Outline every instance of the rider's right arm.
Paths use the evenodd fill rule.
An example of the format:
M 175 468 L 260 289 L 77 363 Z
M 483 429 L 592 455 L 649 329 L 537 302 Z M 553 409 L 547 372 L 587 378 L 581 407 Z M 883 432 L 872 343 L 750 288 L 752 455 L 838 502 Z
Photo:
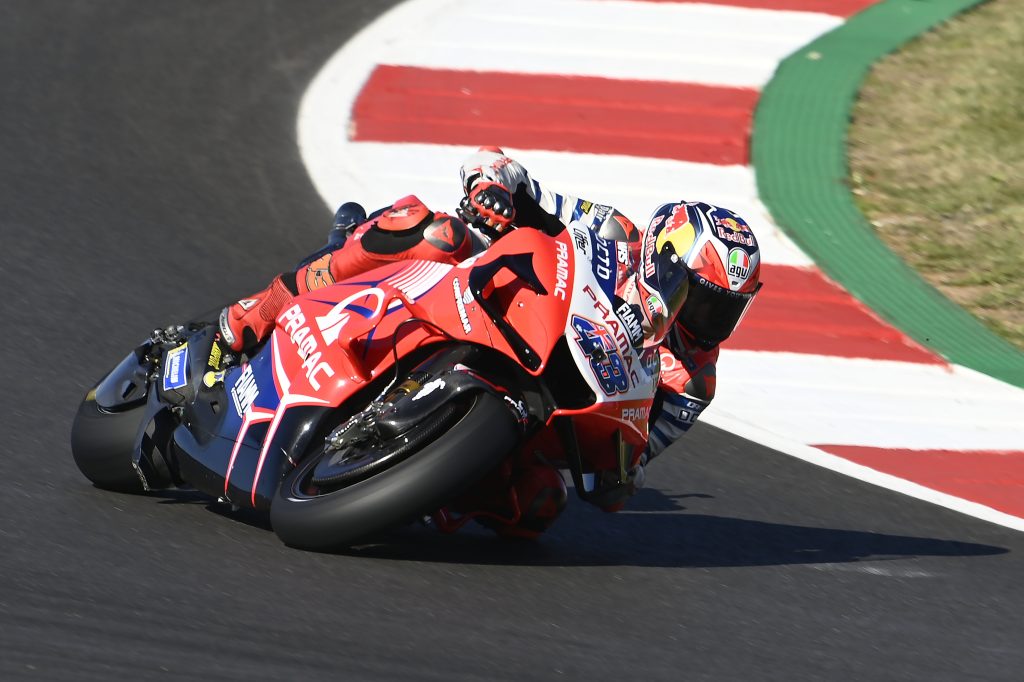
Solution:
M 677 393 L 659 386 L 657 412 L 649 425 L 649 437 L 646 454 L 648 462 L 658 455 L 687 432 L 711 402 L 685 393 Z
M 715 397 L 717 371 L 716 366 L 719 351 L 716 347 L 711 351 L 700 351 L 677 356 L 666 344 L 659 348 L 661 363 L 658 389 L 651 416 L 647 458 L 652 459 L 687 432 Z

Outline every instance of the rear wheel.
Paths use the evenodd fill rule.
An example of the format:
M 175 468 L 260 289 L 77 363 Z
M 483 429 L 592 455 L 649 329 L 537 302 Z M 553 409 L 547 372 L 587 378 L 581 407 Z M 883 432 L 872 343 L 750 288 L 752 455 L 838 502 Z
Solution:
M 518 429 L 513 416 L 500 398 L 482 391 L 459 401 L 447 403 L 407 432 L 385 440 L 370 437 L 374 424 L 351 420 L 337 439 L 305 457 L 283 480 L 271 509 L 271 522 L 276 533 L 287 545 L 312 550 L 328 550 L 348 546 L 363 538 L 436 510 L 478 481 L 518 445 Z

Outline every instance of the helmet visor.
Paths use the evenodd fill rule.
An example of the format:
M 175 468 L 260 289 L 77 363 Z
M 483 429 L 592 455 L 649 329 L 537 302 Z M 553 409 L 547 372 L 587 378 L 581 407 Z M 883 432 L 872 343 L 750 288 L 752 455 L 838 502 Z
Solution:
M 731 291 L 713 283 L 696 273 L 690 272 L 689 291 L 676 322 L 696 340 L 697 344 L 706 350 L 718 345 L 730 336 L 743 318 L 761 285 L 752 292 L 743 293 Z
M 667 242 L 655 256 L 654 262 L 656 277 L 656 288 L 661 300 L 663 307 L 656 316 L 651 310 L 653 318 L 652 322 L 657 336 L 662 338 L 670 327 L 672 321 L 687 299 L 690 286 L 690 271 L 682 259 L 681 255 L 677 254 L 672 242 Z

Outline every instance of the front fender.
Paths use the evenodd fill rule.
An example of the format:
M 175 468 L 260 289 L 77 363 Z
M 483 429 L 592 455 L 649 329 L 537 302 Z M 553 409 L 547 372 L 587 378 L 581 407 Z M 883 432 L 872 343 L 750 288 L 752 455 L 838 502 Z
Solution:
M 454 401 L 464 400 L 468 396 L 480 393 L 488 393 L 502 400 L 522 430 L 526 426 L 528 415 L 525 405 L 514 389 L 502 386 L 486 378 L 472 368 L 480 362 L 483 351 L 473 346 L 461 345 L 439 350 L 409 374 L 406 381 L 388 393 L 384 400 L 385 406 L 377 420 L 378 427 L 386 438 L 390 438 L 406 433 L 443 406 Z

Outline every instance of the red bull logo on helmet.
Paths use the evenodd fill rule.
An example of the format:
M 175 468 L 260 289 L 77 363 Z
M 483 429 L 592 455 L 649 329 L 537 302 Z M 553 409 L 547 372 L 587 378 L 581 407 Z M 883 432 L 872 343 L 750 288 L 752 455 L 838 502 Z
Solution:
M 726 241 L 747 246 L 757 246 L 750 229 L 746 224 L 731 217 L 718 217 L 716 216 L 714 220 L 714 231 L 719 238 Z
M 688 211 L 688 207 L 684 204 L 677 204 L 673 208 L 669 217 L 666 223 L 666 228 L 671 231 L 672 230 L 683 227 L 691 222 Z

